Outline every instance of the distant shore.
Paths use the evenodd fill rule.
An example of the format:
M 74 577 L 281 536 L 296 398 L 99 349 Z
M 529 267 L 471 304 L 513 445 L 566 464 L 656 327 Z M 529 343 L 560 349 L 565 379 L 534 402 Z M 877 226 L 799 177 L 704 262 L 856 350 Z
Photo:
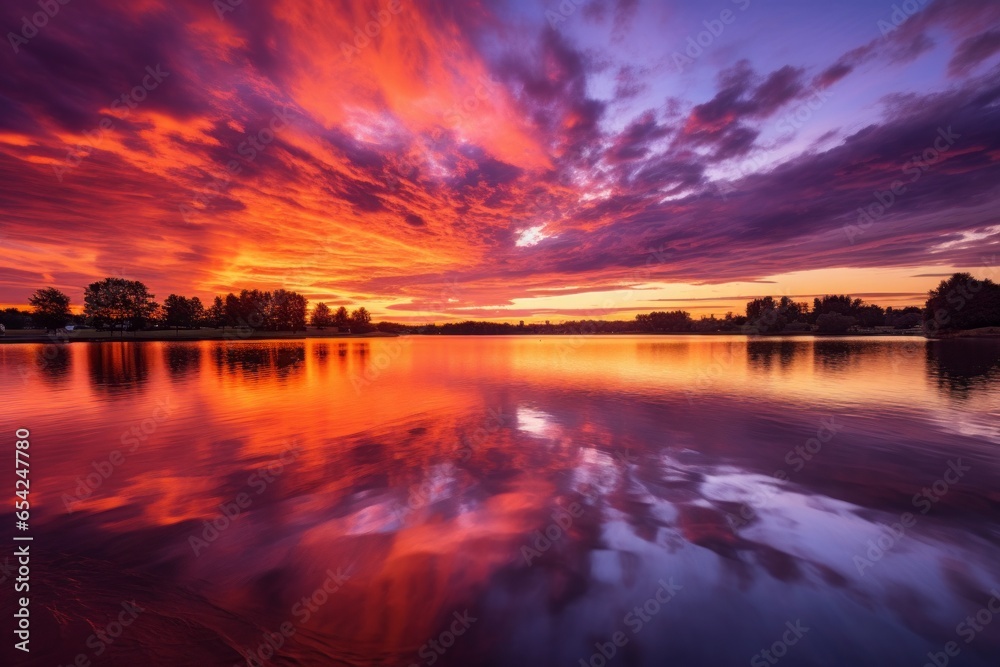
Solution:
M 231 329 L 201 329 L 170 331 L 166 330 L 151 330 L 112 335 L 106 331 L 84 329 L 56 334 L 47 333 L 41 330 L 8 330 L 4 336 L 0 336 L 0 344 L 8 344 L 129 342 L 264 341 L 290 341 L 310 339 L 322 339 L 335 340 L 397 337 L 401 335 L 432 335 L 436 337 L 448 337 L 456 334 L 423 334 L 419 333 L 401 334 L 387 332 L 343 333 L 312 329 L 298 332 L 255 331 L 248 334 L 244 331 Z M 978 329 L 941 333 L 931 336 L 911 330 L 887 331 L 869 331 L 849 333 L 788 332 L 748 335 L 752 338 L 796 338 L 810 336 L 823 338 L 907 336 L 938 340 L 962 338 L 1000 338 L 1000 327 L 988 327 Z M 660 336 L 748 336 L 740 331 L 727 332 L 628 332 L 583 334 L 596 337 L 631 335 Z M 526 338 L 552 336 L 572 336 L 580 334 L 566 333 L 515 334 Z
M 166 330 L 151 330 L 135 332 L 125 332 L 124 337 L 117 332 L 112 336 L 110 332 L 87 329 L 51 334 L 41 330 L 8 330 L 4 336 L 0 336 L 0 344 L 36 343 L 58 343 L 81 342 L 87 343 L 114 342 L 161 342 L 230 341 L 234 342 L 253 341 L 323 339 L 353 339 L 394 337 L 398 334 L 382 332 L 354 333 L 340 333 L 321 330 L 311 330 L 295 332 L 254 331 L 250 333 L 230 328 L 225 330 L 219 329 L 201 329 L 170 331 Z

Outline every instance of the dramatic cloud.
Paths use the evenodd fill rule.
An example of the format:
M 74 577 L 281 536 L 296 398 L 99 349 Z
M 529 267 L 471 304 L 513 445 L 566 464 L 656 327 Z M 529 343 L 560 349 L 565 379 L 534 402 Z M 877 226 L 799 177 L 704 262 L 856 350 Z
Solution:
M 949 63 L 949 71 L 952 76 L 959 76 L 1000 51 L 1000 29 L 983 33 L 967 39 L 961 43 L 954 56 Z
M 1000 4 L 986 0 L 933 1 L 911 16 L 858 3 L 847 7 L 870 21 L 868 31 L 838 26 L 831 2 L 812 8 L 826 18 L 811 29 L 758 2 L 741 12 L 680 72 L 671 56 L 720 16 L 700 3 L 604 0 L 576 4 L 553 22 L 556 3 L 279 0 L 233 5 L 198 0 L 121 2 L 68 3 L 36 30 L 36 2 L 10 2 L 0 12 L 7 40 L 0 61 L 0 303 L 22 306 L 35 288 L 52 284 L 81 302 L 83 285 L 109 274 L 141 279 L 161 298 L 171 291 L 203 296 L 245 287 L 297 289 L 313 301 L 366 304 L 379 317 L 414 320 L 478 317 L 613 316 L 671 299 L 671 285 L 711 285 L 730 282 L 780 284 L 788 274 L 831 269 L 910 267 L 908 275 L 936 276 L 943 268 L 988 266 L 1000 245 Z M 894 296 L 913 294 L 909 284 L 888 286 Z M 676 302 L 707 309 L 693 295 Z

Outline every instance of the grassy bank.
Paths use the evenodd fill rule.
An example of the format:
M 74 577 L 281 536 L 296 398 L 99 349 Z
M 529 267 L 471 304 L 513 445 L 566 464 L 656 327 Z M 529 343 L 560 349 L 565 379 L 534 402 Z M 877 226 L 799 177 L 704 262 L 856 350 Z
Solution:
M 939 333 L 929 337 L 937 339 L 970 338 L 993 338 L 1000 337 L 1000 327 L 985 327 L 981 328 L 957 331 L 947 331 Z

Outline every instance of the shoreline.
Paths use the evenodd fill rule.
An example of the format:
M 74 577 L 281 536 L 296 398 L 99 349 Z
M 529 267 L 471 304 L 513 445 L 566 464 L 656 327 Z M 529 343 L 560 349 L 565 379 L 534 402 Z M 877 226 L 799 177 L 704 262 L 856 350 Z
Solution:
M 365 333 L 334 333 L 322 331 L 292 332 L 256 332 L 250 335 L 235 335 L 233 330 L 183 330 L 175 333 L 163 331 L 145 331 L 132 335 L 110 337 L 107 333 L 89 329 L 59 334 L 45 334 L 37 330 L 20 330 L 8 331 L 5 336 L 0 336 L 0 345 L 11 344 L 42 344 L 132 342 L 187 342 L 220 341 L 232 342 L 326 340 L 385 338 L 394 338 L 404 336 L 426 336 L 463 338 L 474 337 L 547 337 L 572 336 L 603 337 L 626 336 L 684 336 L 717 337 L 741 336 L 750 339 L 815 337 L 822 339 L 899 337 L 922 338 L 927 340 L 976 339 L 989 339 L 1000 338 L 1000 327 L 985 328 L 932 335 L 910 331 L 863 332 L 838 334 L 811 332 L 781 332 L 770 334 L 746 334 L 738 332 L 631 332 L 580 334 L 576 333 L 494 334 L 430 334 L 418 333 L 402 334 L 378 331 Z
M 105 331 L 86 330 L 53 334 L 40 333 L 36 330 L 22 334 L 20 330 L 7 331 L 5 336 L 0 336 L 0 345 L 9 344 L 43 344 L 131 342 L 139 343 L 148 342 L 199 342 L 204 341 L 235 342 L 268 341 L 298 341 L 310 339 L 357 339 L 398 337 L 398 334 L 384 332 L 350 333 L 343 334 L 317 331 L 297 332 L 255 332 L 250 335 L 236 335 L 235 330 L 229 329 L 224 332 L 220 330 L 182 330 L 176 333 L 163 331 L 142 331 L 134 335 L 126 333 L 123 337 L 109 335 Z
M 1000 338 L 1000 327 L 983 327 L 981 328 L 939 333 L 932 336 L 928 336 L 929 339 L 936 340 L 961 339 L 979 339 Z

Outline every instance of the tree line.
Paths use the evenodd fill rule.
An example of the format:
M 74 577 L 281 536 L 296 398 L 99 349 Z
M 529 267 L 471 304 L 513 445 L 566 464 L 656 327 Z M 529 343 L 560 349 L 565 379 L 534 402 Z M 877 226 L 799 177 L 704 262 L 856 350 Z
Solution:
M 1000 326 L 1000 286 L 988 279 L 978 280 L 968 273 L 955 273 L 930 291 L 923 307 L 886 308 L 846 295 L 830 295 L 814 299 L 811 309 L 807 303 L 793 301 L 785 296 L 776 301 L 772 296 L 755 299 L 746 305 L 746 319 L 740 326 L 752 333 L 776 333 L 792 331 L 816 331 L 820 333 L 846 333 L 852 330 L 883 328 L 902 330 L 922 327 L 925 332 L 931 334 L 987 327 Z M 703 318 L 701 325 L 711 327 L 714 323 Z
M 293 291 L 278 289 L 273 291 L 247 290 L 216 297 L 207 308 L 199 298 L 171 294 L 160 305 L 142 282 L 108 277 L 88 285 L 84 293 L 83 315 L 72 315 L 69 296 L 52 287 L 37 290 L 30 298 L 31 312 L 10 308 L 0 311 L 0 324 L 11 329 L 37 327 L 55 331 L 70 323 L 87 324 L 98 329 L 124 332 L 152 328 L 240 328 L 267 331 L 305 331 L 307 323 L 319 329 L 331 327 L 356 333 L 375 330 L 393 333 L 476 335 L 616 333 L 720 333 L 769 334 L 792 332 L 844 333 L 881 327 L 902 330 L 922 327 L 928 334 L 1000 325 L 1000 286 L 988 279 L 977 280 L 970 273 L 956 273 L 929 292 L 924 307 L 884 308 L 847 295 L 829 295 L 815 298 L 812 303 L 794 301 L 788 296 L 755 298 L 746 304 L 744 316 L 727 313 L 722 319 L 711 316 L 694 320 L 687 311 L 657 311 L 637 315 L 632 320 L 580 320 L 556 323 L 517 323 L 473 321 L 417 326 L 388 322 L 372 323 L 370 314 L 363 306 L 350 311 L 342 305 L 334 311 L 326 303 L 318 303 L 309 314 L 307 298 Z
M 154 328 L 181 329 L 214 328 L 240 328 L 264 331 L 305 331 L 307 322 L 320 329 L 331 327 L 359 333 L 372 330 L 370 313 L 362 306 L 350 312 L 343 305 L 333 312 L 326 303 L 318 303 L 308 317 L 308 300 L 298 292 L 282 289 L 268 291 L 243 289 L 239 293 L 216 297 L 207 308 L 197 296 L 187 297 L 171 293 L 160 305 L 144 283 L 140 281 L 109 277 L 88 285 L 85 289 L 82 315 L 72 315 L 70 297 L 53 287 L 39 289 L 29 298 L 30 312 L 6 308 L 0 320 L 7 328 L 27 328 L 34 326 L 48 330 L 57 330 L 71 323 L 92 326 L 96 329 L 125 332 Z
M 977 280 L 969 273 L 956 273 L 930 292 L 924 307 L 885 308 L 848 295 L 827 295 L 813 299 L 812 303 L 795 301 L 786 295 L 778 298 L 767 296 L 750 300 L 745 307 L 745 314 L 728 313 L 723 317 L 707 316 L 696 320 L 686 311 L 657 311 L 637 315 L 632 320 L 580 320 L 557 323 L 518 323 L 468 321 L 418 327 L 384 322 L 377 325 L 378 329 L 398 333 L 414 333 L 468 335 L 560 334 L 567 335 L 611 333 L 723 333 L 766 334 L 809 332 L 836 334 L 877 329 L 909 330 L 920 328 L 929 333 L 943 332 L 1000 325 L 1000 286 L 987 279 Z

